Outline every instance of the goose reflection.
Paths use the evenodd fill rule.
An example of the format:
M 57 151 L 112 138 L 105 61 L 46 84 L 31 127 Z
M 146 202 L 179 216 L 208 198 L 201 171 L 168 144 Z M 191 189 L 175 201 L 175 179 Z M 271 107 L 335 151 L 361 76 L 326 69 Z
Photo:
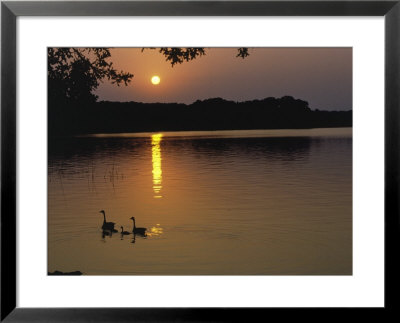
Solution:
M 133 231 L 133 237 L 131 242 L 133 245 L 136 241 L 136 235 Z
M 102 237 L 102 241 L 105 242 L 106 240 L 105 241 L 106 237 L 107 237 L 111 238 L 113 233 L 111 230 L 102 230 L 101 237 Z

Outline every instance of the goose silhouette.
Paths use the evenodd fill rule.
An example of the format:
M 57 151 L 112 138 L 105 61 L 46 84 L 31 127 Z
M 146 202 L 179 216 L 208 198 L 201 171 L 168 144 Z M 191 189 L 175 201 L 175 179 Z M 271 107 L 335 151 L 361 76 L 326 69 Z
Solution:
M 109 230 L 113 232 L 117 232 L 118 231 L 114 229 L 115 223 L 113 222 L 107 222 L 106 219 L 105 211 L 103 210 L 102 210 L 98 213 L 102 213 L 104 217 L 104 219 L 102 227 L 103 230 Z
M 145 236 L 146 234 L 146 230 L 148 229 L 144 228 L 137 228 L 135 222 L 135 217 L 132 217 L 129 219 L 133 220 L 133 231 L 131 231 L 135 234 L 139 234 L 137 235 Z
M 121 235 L 128 235 L 131 233 L 127 231 L 123 231 L 123 226 L 121 226 Z

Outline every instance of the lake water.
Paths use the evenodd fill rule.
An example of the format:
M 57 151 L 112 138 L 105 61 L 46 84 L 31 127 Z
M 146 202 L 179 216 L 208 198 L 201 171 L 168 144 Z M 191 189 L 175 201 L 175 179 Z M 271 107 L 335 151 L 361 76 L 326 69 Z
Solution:
M 64 139 L 49 145 L 48 184 L 48 270 L 65 272 L 78 270 L 89 275 L 345 275 L 352 275 L 352 128 L 333 128 L 329 129 L 219 131 L 97 135 Z M 136 217 L 136 226 L 147 228 L 147 237 L 117 234 L 102 235 L 103 217 L 99 210 L 105 210 L 108 221 L 116 222 L 118 230 L 132 231 L 132 216 Z

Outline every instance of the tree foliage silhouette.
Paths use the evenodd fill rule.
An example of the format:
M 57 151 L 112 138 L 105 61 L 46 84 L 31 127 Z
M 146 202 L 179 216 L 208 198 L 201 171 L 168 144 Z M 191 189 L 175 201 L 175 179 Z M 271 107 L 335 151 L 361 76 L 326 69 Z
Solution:
M 100 84 L 104 79 L 108 80 L 113 84 L 119 85 L 123 84 L 127 85 L 133 77 L 133 74 L 117 70 L 113 67 L 113 63 L 109 60 L 111 56 L 109 48 L 48 48 L 48 95 L 50 104 L 61 99 L 70 102 L 90 103 L 97 101 L 97 96 L 92 93 Z
M 190 61 L 202 56 L 206 55 L 206 48 L 176 48 L 178 47 L 167 48 L 163 47 L 158 49 L 160 53 L 165 56 L 166 60 L 171 63 L 172 67 L 176 65 L 181 63 Z M 249 56 L 249 48 L 237 48 L 238 52 L 236 57 L 244 58 Z M 146 48 L 143 48 L 142 51 L 143 52 Z M 151 49 L 156 49 L 158 48 L 148 48 Z
M 198 57 L 205 55 L 205 49 L 203 48 L 160 48 L 159 51 L 162 54 L 166 57 L 166 61 L 170 62 L 172 66 L 173 66 L 179 63 L 180 64 L 186 61 L 187 62 L 192 60 Z

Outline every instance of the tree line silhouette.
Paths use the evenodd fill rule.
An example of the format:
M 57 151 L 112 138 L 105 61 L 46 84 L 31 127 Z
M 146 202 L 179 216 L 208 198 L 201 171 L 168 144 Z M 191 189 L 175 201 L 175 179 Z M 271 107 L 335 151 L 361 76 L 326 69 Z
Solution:
M 280 98 L 269 97 L 261 100 L 238 102 L 215 98 L 204 100 L 198 100 L 191 104 L 167 103 L 112 102 L 104 101 L 82 105 L 78 104 L 68 105 L 60 103 L 49 108 L 49 135 L 67 135 L 97 133 L 168 131 L 213 130 L 254 129 L 280 129 L 301 128 L 346 127 L 352 126 L 352 111 L 328 111 L 310 110 L 308 102 L 288 96 Z

